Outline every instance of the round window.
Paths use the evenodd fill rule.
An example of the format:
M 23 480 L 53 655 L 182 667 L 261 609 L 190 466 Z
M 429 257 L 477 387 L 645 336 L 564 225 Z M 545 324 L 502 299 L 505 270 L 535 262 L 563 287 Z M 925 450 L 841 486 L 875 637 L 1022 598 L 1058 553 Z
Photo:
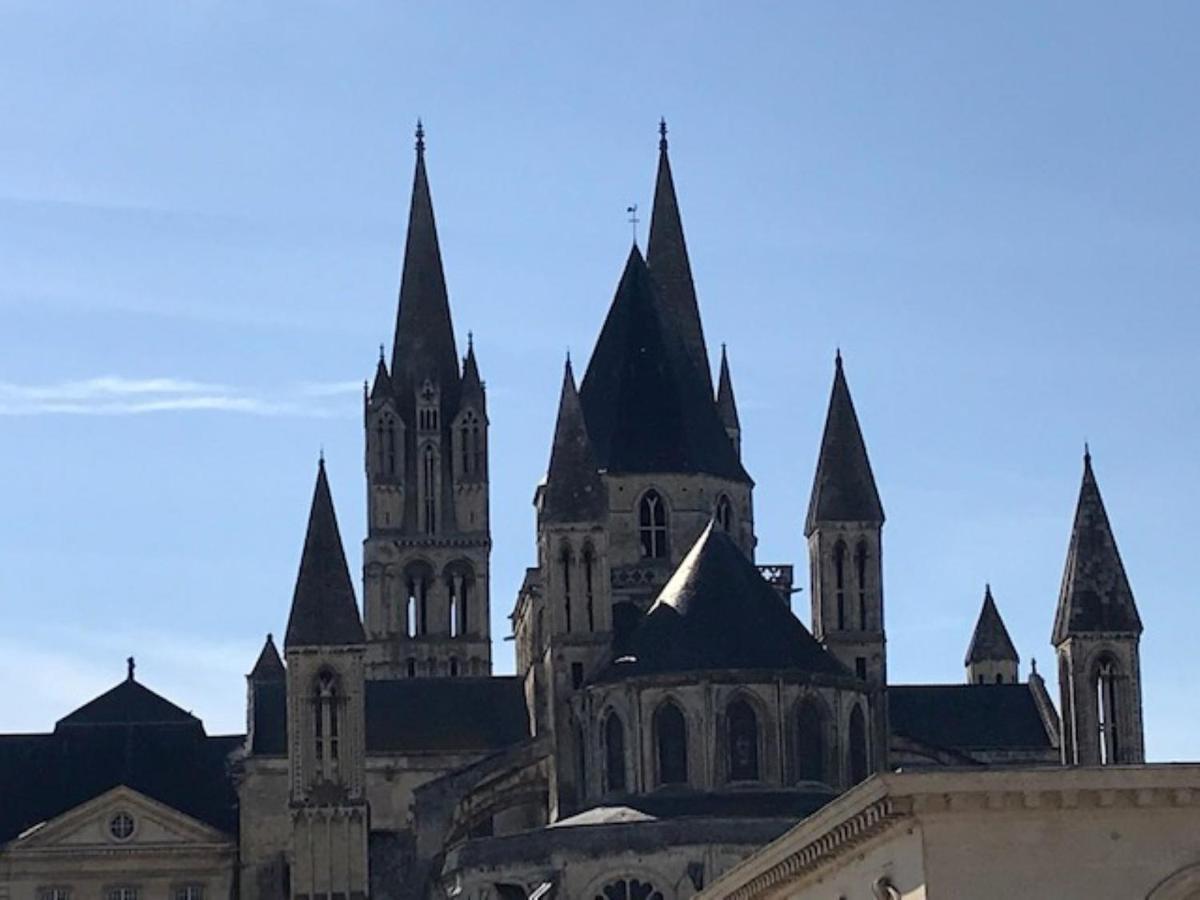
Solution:
M 108 825 L 110 835 L 115 839 L 121 841 L 127 840 L 133 835 L 135 827 L 135 822 L 131 815 L 127 812 L 121 811 L 112 816 Z

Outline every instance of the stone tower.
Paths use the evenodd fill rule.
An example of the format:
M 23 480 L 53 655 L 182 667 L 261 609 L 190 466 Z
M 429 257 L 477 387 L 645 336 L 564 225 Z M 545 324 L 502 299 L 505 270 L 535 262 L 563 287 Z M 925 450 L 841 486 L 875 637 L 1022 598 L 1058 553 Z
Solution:
M 886 767 L 887 741 L 886 691 L 887 681 L 881 554 L 881 536 L 884 514 L 839 353 L 835 360 L 835 374 L 805 526 L 809 550 L 813 633 L 849 670 L 866 682 L 871 703 L 869 743 L 873 749 L 871 765 L 873 771 Z
M 1018 682 L 1019 672 L 1019 656 L 995 604 L 990 588 L 987 584 L 982 607 L 964 660 L 968 684 L 1014 684 Z
M 368 892 L 368 852 L 369 812 L 365 795 L 364 636 L 322 459 L 319 469 L 284 645 L 286 658 L 289 806 L 291 818 L 291 896 L 295 898 L 336 897 L 365 898 Z
M 1069 766 L 1144 762 L 1144 749 L 1139 647 L 1142 625 L 1093 471 L 1090 453 L 1085 453 L 1083 478 L 1078 500 L 1052 636 L 1058 657 L 1061 698 L 1063 763 Z
M 365 400 L 368 533 L 364 543 L 364 604 L 368 644 L 367 663 L 369 677 L 490 675 L 488 427 L 485 391 L 471 343 L 460 368 L 425 165 L 423 132 L 418 124 L 415 169 L 397 320 L 390 370 L 381 353 L 374 380 Z

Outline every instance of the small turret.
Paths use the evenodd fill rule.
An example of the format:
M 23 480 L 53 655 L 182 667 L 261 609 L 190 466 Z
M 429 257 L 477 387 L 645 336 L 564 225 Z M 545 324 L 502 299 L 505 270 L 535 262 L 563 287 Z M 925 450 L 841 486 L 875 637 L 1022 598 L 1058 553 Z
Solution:
M 726 346 L 722 344 L 721 362 L 716 400 L 718 413 L 727 432 L 740 458 L 741 445 L 741 429 L 727 356 Z
M 1019 678 L 1019 656 L 995 604 L 990 586 L 987 584 L 981 610 L 964 661 L 966 667 L 968 684 L 1016 684 Z

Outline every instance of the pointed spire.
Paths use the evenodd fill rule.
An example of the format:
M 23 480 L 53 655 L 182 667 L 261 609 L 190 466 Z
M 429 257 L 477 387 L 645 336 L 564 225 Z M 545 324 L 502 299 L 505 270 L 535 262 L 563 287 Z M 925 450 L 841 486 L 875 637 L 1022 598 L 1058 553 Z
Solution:
M 461 388 L 461 405 L 464 407 L 469 404 L 474 406 L 481 411 L 485 411 L 486 398 L 482 381 L 479 374 L 473 343 L 473 338 L 469 333 L 467 354 L 463 361 Z
M 820 522 L 864 522 L 882 524 L 885 518 L 859 424 L 845 376 L 840 350 L 835 358 L 835 374 L 805 528 L 805 536 L 811 535 Z
M 392 384 L 383 355 L 382 346 L 373 383 L 371 387 L 369 397 L 371 402 L 379 402 L 392 396 L 393 392 Z
M 1120 633 L 1141 635 L 1142 625 L 1093 470 L 1090 450 L 1085 447 L 1084 468 L 1051 641 L 1056 645 L 1075 635 L 1089 633 Z
M 974 663 L 1001 661 L 1019 663 L 1019 656 L 995 604 L 990 587 L 987 584 L 981 610 L 963 663 L 968 666 Z
M 407 399 L 428 377 L 439 385 L 444 402 L 452 401 L 459 385 L 458 359 L 442 262 L 426 169 L 424 149 L 424 130 L 418 121 L 415 167 L 391 369 L 393 381 Z
M 318 471 L 302 555 L 284 642 L 285 649 L 301 646 L 326 646 L 364 643 L 364 634 L 337 522 L 324 464 L 322 457 Z
M 261 682 L 282 680 L 286 674 L 284 665 L 274 642 L 272 634 L 268 633 L 264 645 L 254 666 L 248 677 L 253 681 Z
M 600 477 L 591 442 L 589 438 L 569 356 L 566 361 L 551 455 L 538 519 L 543 523 L 563 523 L 590 522 L 602 519 L 607 510 L 607 494 Z
M 740 425 L 727 356 L 726 345 L 722 342 L 721 351 L 721 361 L 716 402 L 719 415 L 727 430 L 732 431 L 740 431 Z
M 708 396 L 713 394 L 711 374 L 686 243 L 667 150 L 666 123 L 663 119 L 660 123 L 659 158 L 656 185 L 647 244 L 646 262 L 660 289 L 663 314 L 670 340 L 679 342 L 682 350 L 694 370 L 693 375 L 703 386 Z

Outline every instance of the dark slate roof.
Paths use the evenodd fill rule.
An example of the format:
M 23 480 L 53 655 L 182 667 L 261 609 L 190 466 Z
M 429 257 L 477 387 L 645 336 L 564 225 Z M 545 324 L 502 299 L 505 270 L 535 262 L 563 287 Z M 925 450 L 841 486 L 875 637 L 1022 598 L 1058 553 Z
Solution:
M 549 466 L 538 516 L 544 523 L 588 522 L 600 520 L 607 513 L 607 494 L 599 474 L 576 388 L 569 358 L 564 366 L 564 374 Z
M 365 639 L 356 603 L 354 591 L 341 540 L 324 465 L 323 458 L 319 465 L 303 551 L 284 642 L 285 649 L 296 646 L 331 646 L 363 643 Z
M 729 536 L 710 522 L 634 631 L 630 643 L 632 661 L 613 663 L 603 677 L 609 678 L 650 673 L 727 669 L 790 669 L 844 676 L 849 672 L 818 643 Z
M 987 584 L 982 607 L 965 658 L 965 665 L 986 661 L 1019 661 L 1019 655 L 994 602 L 990 586 Z
M 457 353 L 441 256 L 425 164 L 423 129 L 418 124 L 416 160 L 391 368 L 392 379 L 398 391 L 404 409 L 408 409 L 414 392 L 428 378 L 440 386 L 444 418 L 449 419 L 456 408 L 459 377 Z
M 461 404 L 464 408 L 469 404 L 474 406 L 482 412 L 486 412 L 486 400 L 484 387 L 480 377 L 472 340 L 469 335 L 467 356 L 463 359 L 461 390 Z
M 888 709 L 891 731 L 930 745 L 947 749 L 969 751 L 1052 748 L 1052 742 L 1038 709 L 1033 692 L 1028 684 L 994 684 L 964 685 L 897 685 L 887 687 Z
M 859 424 L 844 373 L 840 353 L 836 356 L 835 375 L 807 516 L 805 534 L 810 535 L 822 522 L 867 522 L 883 524 L 884 515 Z
M 253 681 L 272 681 L 283 680 L 286 676 L 286 671 L 273 639 L 273 635 L 268 634 L 262 650 L 249 676 Z
M 660 310 L 657 293 L 639 249 L 632 247 L 614 299 L 592 355 L 579 393 L 588 429 L 599 466 L 611 472 L 689 473 L 702 472 L 732 479 L 750 481 L 716 412 L 712 394 L 683 354 L 671 348 L 679 346 Z
M 708 396 L 712 397 L 711 373 L 694 284 L 667 149 L 665 121 L 660 123 L 659 159 L 646 254 L 647 264 L 661 292 L 663 310 L 689 361 Z
M 740 430 L 740 424 L 725 345 L 722 345 L 721 363 L 716 401 L 719 416 L 727 429 Z
M 515 676 L 498 677 L 426 678 L 365 681 L 366 740 L 368 753 L 485 752 L 503 749 L 530 736 L 522 682 Z M 286 692 L 283 683 L 256 685 L 254 754 L 286 755 Z
M 1143 628 L 1128 579 L 1122 563 L 1092 467 L 1090 453 L 1085 453 L 1084 473 L 1077 505 L 1051 641 L 1057 645 L 1074 634 L 1111 632 L 1140 634 Z
M 371 401 L 380 402 L 391 397 L 393 393 L 393 386 L 383 356 L 382 347 L 374 379 L 369 396 Z
M 0 735 L 0 843 L 10 840 L 33 825 L 47 821 L 122 784 L 232 835 L 237 831 L 236 793 L 227 767 L 228 756 L 243 745 L 242 735 L 207 737 L 200 721 L 136 682 L 126 681 L 60 720 L 52 734 Z

